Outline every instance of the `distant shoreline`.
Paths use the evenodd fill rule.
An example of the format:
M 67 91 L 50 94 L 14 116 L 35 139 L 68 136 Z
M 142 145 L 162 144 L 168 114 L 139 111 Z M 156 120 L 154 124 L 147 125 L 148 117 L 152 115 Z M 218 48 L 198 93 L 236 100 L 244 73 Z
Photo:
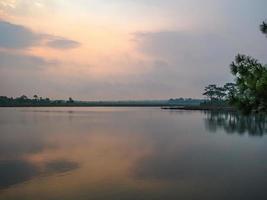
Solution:
M 162 100 L 126 100 L 94 101 L 87 101 L 73 100 L 71 97 L 67 100 L 51 100 L 46 97 L 39 97 L 35 94 L 33 99 L 29 98 L 25 95 L 20 96 L 22 97 L 14 97 L 0 96 L 0 107 L 154 107 L 177 106 L 181 106 L 190 105 L 194 106 L 199 105 L 205 101 L 202 99 L 180 98 L 176 99 Z
M 115 105 L 107 104 L 105 105 L 0 105 L 0 109 L 2 106 L 2 108 L 6 107 L 6 108 L 10 107 L 8 108 L 17 107 L 158 107 L 160 108 L 166 105 Z
M 180 104 L 160 103 L 134 102 L 92 102 L 90 103 L 52 103 L 44 104 L 46 103 L 41 104 L 41 103 L 34 104 L 30 103 L 12 104 L 0 104 L 0 107 L 156 107 L 175 106 L 183 106 Z
M 33 107 L 31 108 L 38 107 L 155 107 L 160 108 L 164 110 L 187 110 L 214 111 L 236 111 L 236 108 L 227 106 L 216 106 L 196 105 L 174 105 L 158 103 L 159 104 L 150 104 L 142 103 L 138 104 L 138 103 L 133 104 L 129 103 L 108 103 L 88 104 L 81 104 L 75 103 L 71 104 L 65 103 L 67 104 L 27 104 L 7 105 L 0 105 L 0 107 L 5 108 L 26 107 Z
M 200 105 L 196 106 L 165 106 L 161 108 L 164 110 L 193 110 L 210 111 L 237 111 L 236 108 L 228 106 L 207 106 Z

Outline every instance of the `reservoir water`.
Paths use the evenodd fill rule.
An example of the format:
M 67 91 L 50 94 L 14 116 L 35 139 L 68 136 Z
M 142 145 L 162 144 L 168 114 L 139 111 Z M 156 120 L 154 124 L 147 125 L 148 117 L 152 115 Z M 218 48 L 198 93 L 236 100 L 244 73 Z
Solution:
M 267 199 L 267 119 L 263 116 L 243 116 L 233 113 L 204 112 L 196 111 L 170 111 L 157 108 L 0 108 L 0 200 L 120 200 L 215 200 L 236 200 Z

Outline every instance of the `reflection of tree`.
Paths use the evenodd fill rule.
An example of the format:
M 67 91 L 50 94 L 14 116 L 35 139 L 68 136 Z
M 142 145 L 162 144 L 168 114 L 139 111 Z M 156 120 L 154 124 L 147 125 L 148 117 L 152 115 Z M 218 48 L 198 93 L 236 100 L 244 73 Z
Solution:
M 248 116 L 233 112 L 206 112 L 206 116 L 205 120 L 206 126 L 209 131 L 215 132 L 219 129 L 223 129 L 228 133 L 230 134 L 235 133 L 242 134 L 246 134 L 246 133 L 252 136 L 262 136 L 266 134 L 267 134 L 267 116 L 261 115 L 250 115 Z

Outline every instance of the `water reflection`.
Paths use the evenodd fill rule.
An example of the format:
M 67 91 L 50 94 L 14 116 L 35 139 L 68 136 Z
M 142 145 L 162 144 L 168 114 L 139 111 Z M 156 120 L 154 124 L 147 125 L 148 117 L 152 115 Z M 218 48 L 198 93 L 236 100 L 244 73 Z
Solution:
M 37 164 L 26 160 L 4 160 L 0 161 L 0 189 L 2 189 L 18 184 L 28 181 L 34 178 L 34 177 L 43 176 L 50 176 L 54 174 L 60 174 L 68 172 L 77 169 L 79 166 L 79 164 L 71 161 L 63 160 L 50 161 L 46 163 Z
M 251 136 L 262 136 L 266 134 L 267 134 L 267 117 L 264 115 L 242 115 L 236 112 L 205 112 L 206 116 L 205 121 L 206 127 L 209 131 L 214 132 L 219 131 L 217 130 L 223 129 L 226 133 L 231 134 L 232 134 L 236 133 L 241 135 L 245 134 L 249 134 Z
M 25 108 L 21 110 L 8 110 L 0 112 L 0 200 L 18 199 L 39 200 L 76 199 L 83 200 L 92 199 L 96 200 L 117 199 L 131 200 L 138 199 L 173 200 L 180 199 L 235 200 L 264 199 L 267 194 L 265 188 L 267 181 L 267 164 L 266 160 L 267 148 L 267 136 L 255 141 L 249 137 L 246 141 L 240 137 L 229 137 L 225 134 L 208 134 L 204 121 L 208 117 L 204 113 L 195 111 L 189 112 L 169 112 L 154 108 L 44 108 L 28 109 L 25 113 Z
M 10 186 L 16 184 L 29 180 L 38 174 L 38 170 L 36 166 L 28 162 L 21 160 L 10 160 L 12 161 L 6 160 L 8 161 L 1 161 L 0 164 L 0 189 L 2 189 Z
M 68 172 L 79 168 L 79 164 L 75 162 L 66 160 L 53 160 L 55 161 L 50 161 L 46 163 L 45 162 L 43 173 L 47 174 L 62 173 Z

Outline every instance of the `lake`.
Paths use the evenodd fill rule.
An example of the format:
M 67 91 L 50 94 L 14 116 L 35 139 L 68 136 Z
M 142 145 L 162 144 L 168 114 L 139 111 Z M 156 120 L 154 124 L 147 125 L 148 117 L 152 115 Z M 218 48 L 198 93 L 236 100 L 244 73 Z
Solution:
M 7 200 L 92 200 L 175 200 L 179 199 L 188 200 L 218 200 L 222 199 L 233 200 L 267 199 L 267 119 L 262 116 L 253 116 L 247 117 L 232 113 L 205 112 L 195 111 L 170 111 L 157 108 L 0 108 L 0 200 Z

